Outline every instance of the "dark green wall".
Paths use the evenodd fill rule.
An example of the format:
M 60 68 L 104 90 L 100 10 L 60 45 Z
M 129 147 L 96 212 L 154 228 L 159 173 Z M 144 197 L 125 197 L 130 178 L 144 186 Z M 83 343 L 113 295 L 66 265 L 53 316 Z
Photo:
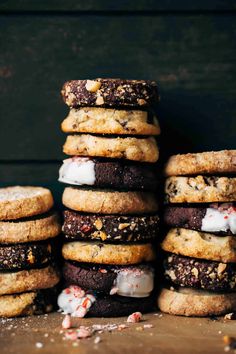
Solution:
M 0 1 L 0 144 L 0 185 L 13 184 L 42 184 L 58 189 L 56 181 L 59 162 L 63 157 L 62 147 L 65 137 L 60 131 L 60 123 L 66 115 L 67 109 L 60 99 L 60 90 L 63 82 L 69 79 L 101 77 L 114 77 L 152 79 L 159 81 L 162 99 L 158 109 L 163 132 L 161 142 L 162 155 L 166 156 L 173 152 L 196 151 L 229 148 L 236 148 L 236 10 L 235 1 L 167 1 L 59 1 L 19 1 Z

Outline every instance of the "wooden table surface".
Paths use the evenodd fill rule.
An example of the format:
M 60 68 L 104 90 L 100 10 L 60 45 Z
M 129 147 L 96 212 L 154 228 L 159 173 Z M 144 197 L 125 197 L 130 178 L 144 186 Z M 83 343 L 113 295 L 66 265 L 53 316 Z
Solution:
M 171 316 L 164 314 L 157 313 L 149 314 L 144 316 L 144 321 L 136 324 L 131 324 L 126 322 L 126 318 L 110 319 L 78 319 L 74 320 L 74 326 L 82 325 L 89 326 L 93 324 L 127 324 L 129 327 L 120 331 L 104 332 L 101 334 L 96 334 L 89 338 L 80 340 L 75 347 L 74 341 L 63 339 L 64 335 L 61 326 L 63 316 L 57 312 L 49 315 L 6 320 L 4 319 L 0 320 L 0 350 L 1 354 L 9 353 L 19 354 L 50 353 L 78 353 L 85 354 L 102 353 L 107 354 L 120 353 L 124 354 L 155 353 L 163 354 L 178 353 L 215 353 L 213 354 L 224 353 L 223 335 L 235 336 L 236 330 L 236 321 L 227 321 L 222 318 L 214 319 L 188 318 Z M 143 329 L 144 324 L 153 324 L 152 328 Z M 100 337 L 101 341 L 97 344 L 94 343 L 96 336 Z M 36 347 L 36 343 L 40 343 L 41 348 Z

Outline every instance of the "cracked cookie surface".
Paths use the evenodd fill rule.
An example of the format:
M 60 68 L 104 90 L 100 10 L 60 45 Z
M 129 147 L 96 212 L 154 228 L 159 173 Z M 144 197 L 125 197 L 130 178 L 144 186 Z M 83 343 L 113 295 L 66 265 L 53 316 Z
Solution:
M 62 254 L 65 259 L 78 262 L 93 263 L 126 265 L 131 264 L 136 264 L 146 262 L 150 262 L 155 260 L 155 254 L 151 244 L 150 243 L 142 244 L 134 244 L 130 245 L 124 244 L 107 244 L 95 242 L 85 242 L 77 241 L 73 242 L 65 243 L 62 248 Z
M 79 189 L 70 187 L 66 187 L 63 193 L 62 199 L 63 205 L 70 209 L 87 213 L 112 214 L 142 214 L 155 213 L 158 209 L 158 205 L 154 194 L 146 192 L 123 192 L 113 191 L 95 190 Z
M 47 239 L 56 237 L 60 233 L 61 229 L 60 220 L 59 215 L 55 212 L 49 212 L 49 213 L 38 215 L 34 217 L 17 219 L 18 220 L 4 221 L 0 221 L 0 243 L 5 243 L 9 244 L 30 242 L 46 240 Z
M 53 198 L 51 192 L 47 189 L 42 187 L 20 186 L 12 186 L 14 187 L 0 188 L 0 220 L 13 220 L 32 216 L 48 212 L 52 208 L 53 204 Z
M 82 133 L 105 134 L 132 135 L 160 135 L 160 127 L 157 118 L 150 112 L 138 110 L 122 110 L 105 108 L 89 107 L 81 107 L 77 109 L 72 108 L 67 116 L 61 125 L 62 131 L 68 133 Z
M 54 309 L 56 300 L 56 288 L 51 288 L 35 291 L 18 294 L 8 295 L 4 295 L 0 296 L 0 317 L 13 317 L 35 315 L 39 315 L 50 312 Z
M 189 288 L 180 288 L 178 289 L 170 289 L 172 290 L 166 288 L 162 289 L 158 298 L 158 306 L 161 311 L 174 315 L 189 316 L 197 316 L 201 317 L 210 316 L 216 316 L 225 314 L 236 310 L 236 298 L 235 293 L 221 293 L 209 292 L 201 290 L 196 290 Z
M 185 256 L 216 261 L 225 263 L 229 262 L 236 263 L 236 240 L 235 236 L 217 236 L 213 234 L 196 231 L 180 228 L 174 228 L 169 231 L 164 239 L 161 244 L 161 248 L 166 251 L 172 253 Z
M 155 138 L 151 137 L 147 138 L 127 137 L 106 137 L 87 134 L 81 134 L 79 135 L 69 135 L 63 147 L 63 152 L 68 155 L 74 155 L 94 157 L 121 158 L 129 160 L 144 162 L 151 162 L 153 163 L 157 161 L 159 156 L 159 152 Z
M 193 177 L 170 177 L 166 179 L 165 186 L 165 192 L 166 202 L 173 203 L 201 203 L 224 202 L 236 201 L 236 178 L 212 176 L 199 176 Z
M 55 286 L 58 283 L 60 279 L 58 270 L 54 267 L 50 265 L 44 268 L 39 269 L 35 269 L 15 271 L 0 271 L 0 295 L 20 293 L 29 291 L 34 290 L 43 289 Z
M 182 154 L 171 156 L 167 162 L 165 168 L 165 172 L 166 176 L 172 176 L 204 174 L 227 174 L 236 173 L 236 150 L 224 150 L 220 151 L 216 151 L 197 153 Z

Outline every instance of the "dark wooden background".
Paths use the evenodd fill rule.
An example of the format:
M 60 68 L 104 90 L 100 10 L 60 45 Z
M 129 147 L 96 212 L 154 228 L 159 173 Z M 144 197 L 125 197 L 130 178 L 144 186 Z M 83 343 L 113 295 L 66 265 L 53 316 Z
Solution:
M 65 137 L 60 131 L 60 123 L 66 115 L 67 109 L 60 97 L 60 90 L 63 82 L 69 79 L 103 77 L 114 77 L 148 79 L 156 79 L 160 86 L 162 99 L 158 109 L 162 128 L 161 153 L 165 157 L 172 153 L 230 148 L 236 148 L 236 2 L 220 0 L 140 0 L 135 1 L 91 0 L 81 1 L 69 0 L 65 1 L 47 0 L 8 0 L 0 2 L 0 185 L 24 184 L 45 185 L 51 187 L 59 198 L 60 188 L 56 180 L 61 159 L 63 158 L 62 147 Z

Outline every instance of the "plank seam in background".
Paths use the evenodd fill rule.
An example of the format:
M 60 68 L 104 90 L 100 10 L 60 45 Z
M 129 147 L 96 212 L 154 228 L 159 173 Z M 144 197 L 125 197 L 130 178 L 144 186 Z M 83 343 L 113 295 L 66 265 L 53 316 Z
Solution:
M 109 10 L 93 11 L 88 10 L 80 11 L 74 10 L 70 11 L 66 10 L 54 10 L 50 11 L 50 10 L 45 11 L 41 10 L 32 10 L 26 11 L 28 10 L 0 10 L 0 15 L 11 16 L 69 16 L 73 17 L 82 16 L 112 16 L 116 17 L 127 16 L 142 16 L 146 17 L 153 16 L 170 16 L 168 15 L 180 16 L 199 15 L 203 16 L 216 15 L 221 16 L 236 14 L 236 10 L 152 10 L 154 11 L 148 10 L 137 10 L 139 11 L 121 10 L 113 11 Z

